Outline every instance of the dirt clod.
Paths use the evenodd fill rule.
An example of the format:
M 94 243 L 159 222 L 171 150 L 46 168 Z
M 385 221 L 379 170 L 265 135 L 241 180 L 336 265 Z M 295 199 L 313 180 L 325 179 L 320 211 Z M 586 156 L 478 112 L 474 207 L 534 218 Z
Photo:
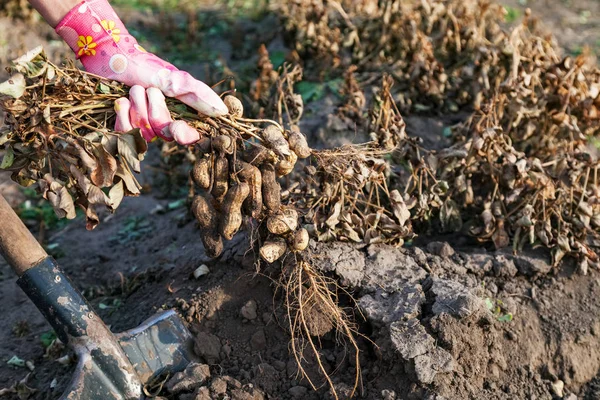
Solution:
M 455 281 L 433 278 L 431 290 L 435 297 L 435 302 L 432 309 L 434 314 L 448 313 L 459 318 L 464 318 L 476 313 L 484 311 L 485 307 L 481 298 L 460 283 Z
M 221 347 L 221 343 L 220 339 L 216 336 L 212 334 L 204 332 L 201 332 L 196 335 L 194 345 L 194 350 L 196 354 L 202 358 L 209 364 L 213 364 L 218 362 L 220 358 Z
M 455 253 L 454 249 L 446 242 L 431 242 L 427 244 L 427 250 L 433 254 L 446 258 L 453 256 Z
M 169 392 L 175 394 L 192 391 L 206 383 L 210 377 L 210 370 L 208 365 L 195 363 L 190 363 L 183 372 L 178 372 L 167 382 L 166 387 Z
M 417 319 L 413 319 L 406 321 L 399 321 L 395 322 L 390 325 L 390 334 L 392 342 L 395 348 L 401 355 L 404 360 L 410 360 L 418 356 L 426 353 L 433 349 L 435 345 L 435 341 L 433 337 L 429 335 Z
M 255 320 L 257 317 L 257 306 L 256 301 L 253 300 L 249 300 L 242 308 L 240 312 L 240 315 L 244 318 L 250 320 Z
M 390 294 L 382 290 L 378 290 L 373 294 L 367 294 L 359 299 L 359 305 L 370 322 L 378 326 L 386 325 L 398 321 L 403 321 L 416 318 L 420 312 L 420 306 L 425 302 L 425 297 L 420 285 L 413 285 L 407 284 L 402 287 L 396 292 Z
M 260 351 L 265 349 L 267 344 L 267 341 L 264 330 L 260 329 L 256 332 L 256 333 L 251 336 L 250 342 L 252 349 L 256 351 Z

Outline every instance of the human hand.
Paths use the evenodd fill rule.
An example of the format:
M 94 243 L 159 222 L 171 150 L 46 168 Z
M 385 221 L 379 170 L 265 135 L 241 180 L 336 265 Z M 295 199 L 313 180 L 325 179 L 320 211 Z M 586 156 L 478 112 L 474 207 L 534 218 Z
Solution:
M 176 67 L 143 49 L 129 33 L 110 5 L 106 0 L 84 0 L 70 11 L 58 25 L 55 31 L 68 43 L 88 72 L 123 83 L 131 87 L 129 100 L 123 98 L 116 101 L 117 121 L 115 130 L 122 131 L 138 127 L 148 142 L 158 136 L 170 141 L 174 139 L 181 144 L 190 144 L 200 139 L 198 132 L 182 121 L 173 121 L 167 109 L 164 96 L 176 98 L 206 116 L 219 116 L 227 113 L 227 108 L 218 95 L 204 83 L 195 79 L 187 72 L 178 70 Z

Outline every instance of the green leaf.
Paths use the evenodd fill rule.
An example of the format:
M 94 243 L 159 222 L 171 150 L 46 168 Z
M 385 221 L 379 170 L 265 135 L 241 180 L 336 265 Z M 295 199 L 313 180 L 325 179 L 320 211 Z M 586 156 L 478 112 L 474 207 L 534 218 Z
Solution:
M 14 152 L 11 146 L 7 146 L 5 150 L 5 153 L 1 163 L 0 164 L 0 169 L 6 169 L 12 166 L 14 161 Z
M 52 330 L 42 334 L 40 337 L 40 340 L 44 348 L 48 348 L 57 338 L 56 333 Z
M 301 96 L 305 104 L 311 101 L 316 101 L 324 97 L 325 93 L 325 86 L 321 83 L 306 81 L 301 81 L 296 84 L 296 90 Z
M 25 367 L 25 360 L 21 359 L 15 355 L 6 363 L 9 365 L 11 365 L 19 367 Z
M 513 315 L 510 313 L 503 315 L 498 317 L 497 320 L 500 322 L 511 322 L 513 319 Z
M 286 55 L 284 51 L 275 51 L 271 53 L 270 54 L 270 60 L 273 65 L 274 68 L 277 69 L 281 66 L 282 66 L 285 60 Z
M 111 94 L 110 87 L 103 83 L 100 83 L 99 86 L 99 91 L 102 93 L 107 94 Z
M 490 298 L 486 298 L 485 301 L 486 308 L 491 311 L 492 311 L 494 307 L 494 303 Z
M 186 199 L 181 199 L 179 200 L 178 200 L 168 203 L 167 208 L 169 210 L 175 210 L 184 207 L 186 203 Z
M 102 310 L 104 310 L 108 308 L 109 308 L 109 306 L 103 303 L 99 303 L 98 308 Z

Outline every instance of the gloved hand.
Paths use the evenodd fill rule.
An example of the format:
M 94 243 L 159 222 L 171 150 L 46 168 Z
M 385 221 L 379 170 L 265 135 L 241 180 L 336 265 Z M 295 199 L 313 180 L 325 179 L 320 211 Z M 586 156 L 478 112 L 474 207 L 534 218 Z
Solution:
M 58 25 L 55 30 L 66 42 L 76 54 L 88 72 L 131 86 L 130 99 L 123 98 L 116 101 L 117 121 L 115 130 L 124 131 L 139 127 L 147 142 L 161 136 L 165 140 L 175 140 L 182 145 L 190 144 L 199 140 L 199 133 L 183 121 L 173 121 L 167 109 L 164 96 L 174 97 L 207 116 L 217 116 L 226 114 L 228 109 L 218 95 L 208 86 L 151 53 L 146 52 L 129 33 L 107 0 L 84 0 L 70 11 Z

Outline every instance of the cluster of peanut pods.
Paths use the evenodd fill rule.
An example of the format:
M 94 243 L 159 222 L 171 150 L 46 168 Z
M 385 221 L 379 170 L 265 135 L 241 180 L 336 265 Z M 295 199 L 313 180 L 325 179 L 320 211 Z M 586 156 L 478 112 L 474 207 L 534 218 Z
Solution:
M 288 249 L 292 251 L 303 251 L 308 245 L 309 236 L 307 230 L 299 226 L 298 213 L 293 207 L 282 205 L 279 178 L 291 173 L 298 159 L 310 157 L 311 151 L 304 135 L 295 128 L 284 130 L 277 123 L 268 123 L 252 136 L 235 129 L 221 131 L 216 135 L 203 138 L 196 146 L 196 158 L 191 175 L 197 188 L 191 209 L 201 227 L 201 237 L 207 254 L 212 257 L 218 257 L 223 251 L 223 240 L 231 240 L 243 225 L 244 217 L 251 219 L 258 224 L 265 223 L 269 233 L 260 249 L 261 258 L 270 263 L 282 257 Z M 243 106 L 236 97 L 229 95 L 224 98 L 233 121 L 243 118 Z M 254 125 L 265 123 L 262 121 L 255 121 Z

